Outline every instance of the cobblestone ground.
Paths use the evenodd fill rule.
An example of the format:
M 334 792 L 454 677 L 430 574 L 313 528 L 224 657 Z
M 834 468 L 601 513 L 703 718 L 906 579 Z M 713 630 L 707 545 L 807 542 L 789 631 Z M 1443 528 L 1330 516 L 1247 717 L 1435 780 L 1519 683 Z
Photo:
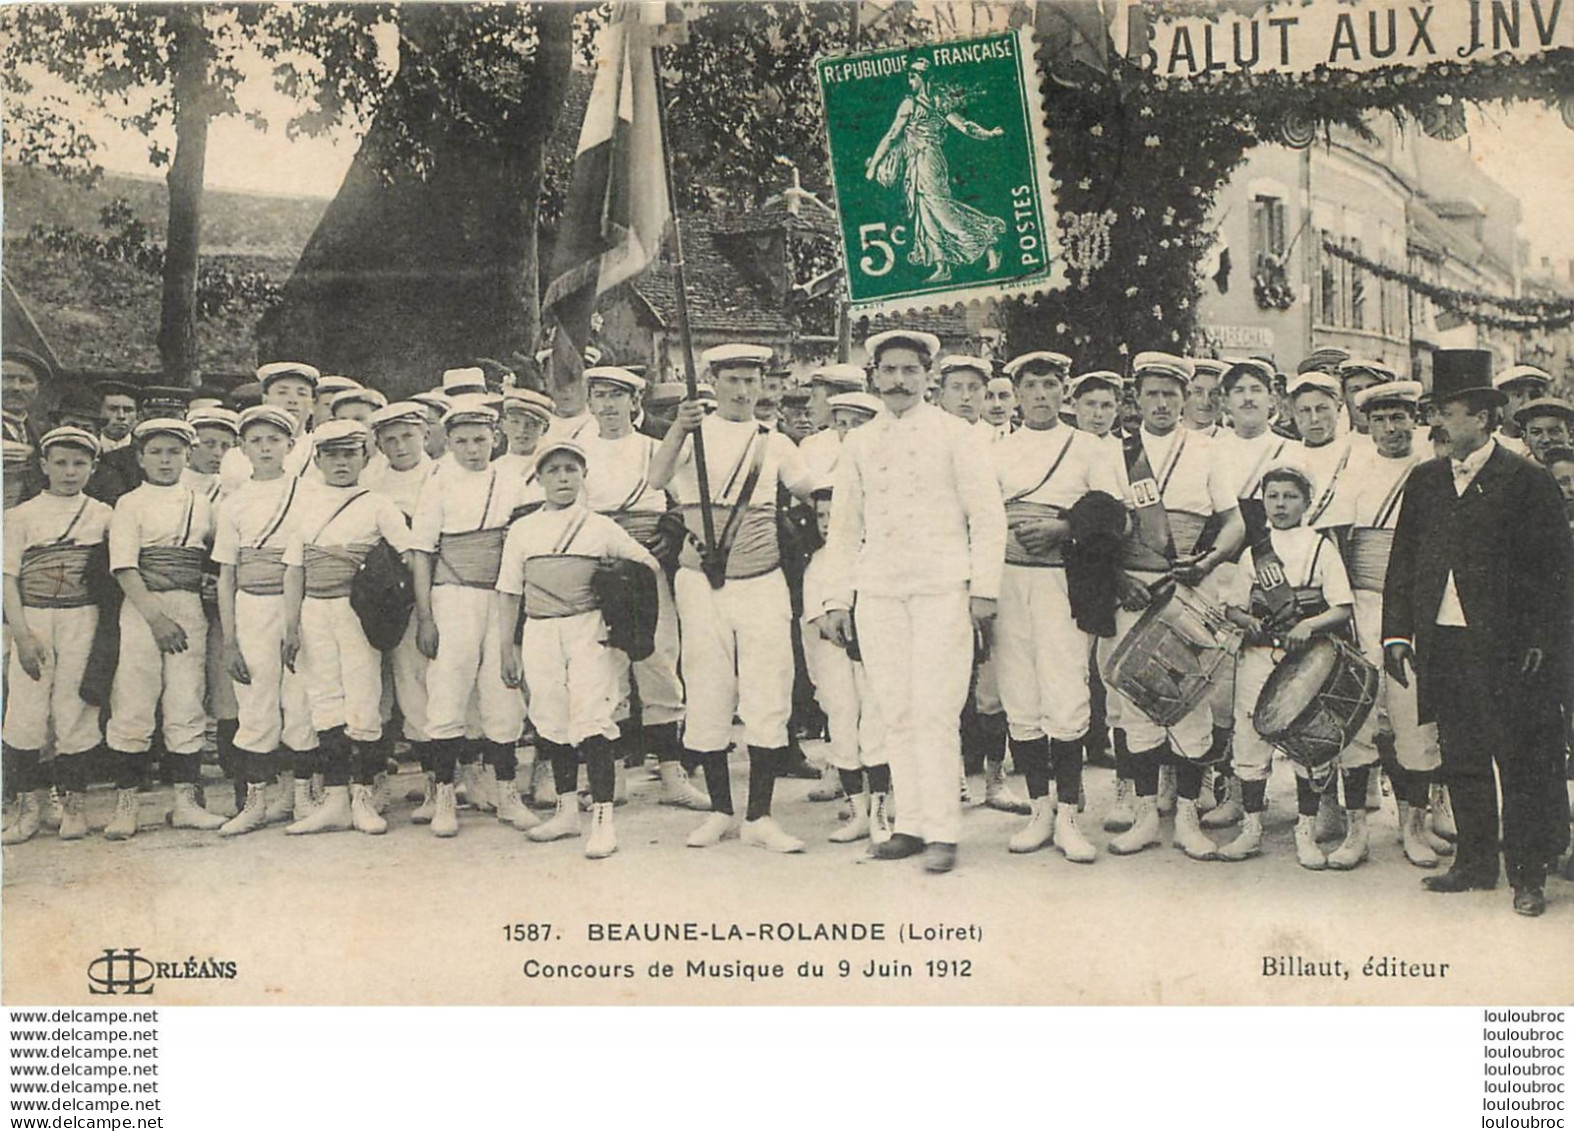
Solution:
M 7 1004 L 89 1000 L 86 965 L 106 948 L 133 948 L 158 961 L 223 960 L 237 963 L 235 980 L 161 980 L 157 1002 L 263 1003 L 792 1002 L 1566 1003 L 1574 993 L 1567 947 L 1574 921 L 1574 883 L 1549 880 L 1550 911 L 1538 921 L 1512 915 L 1509 889 L 1444 897 L 1426 893 L 1399 849 L 1391 798 L 1373 819 L 1371 860 L 1351 873 L 1310 872 L 1297 867 L 1292 842 L 1294 784 L 1281 768 L 1272 783 L 1265 855 L 1242 864 L 1192 862 L 1166 844 L 1130 858 L 1109 857 L 1100 822 L 1114 791 L 1110 770 L 1089 769 L 1084 825 L 1101 851 L 1093 866 L 1072 865 L 1051 848 L 1026 857 L 1007 854 L 1006 842 L 1023 818 L 976 807 L 966 815 L 959 867 L 947 876 L 926 875 L 917 861 L 873 862 L 862 844 L 830 845 L 840 805 L 806 801 L 812 781 L 781 782 L 775 811 L 784 827 L 808 841 L 807 853 L 781 857 L 731 840 L 705 851 L 683 845 L 700 816 L 656 804 L 657 785 L 644 770 L 630 774 L 630 803 L 617 810 L 619 853 L 603 862 L 584 859 L 580 841 L 537 844 L 485 814 L 464 812 L 459 837 L 441 842 L 408 819 L 415 772 L 395 779 L 388 835 L 334 834 L 287 838 L 277 827 L 233 840 L 163 826 L 169 790 L 143 795 L 143 830 L 120 845 L 98 836 L 112 806 L 112 791 L 90 797 L 90 839 L 65 844 L 46 836 L 3 852 L 4 993 Z M 693 924 L 694 941 L 594 942 L 598 924 Z M 847 923 L 880 926 L 884 939 L 774 939 Z M 783 964 L 783 976 L 737 971 L 742 964 Z M 228 810 L 228 788 L 216 782 L 209 791 L 215 811 Z M 535 941 L 511 939 L 511 925 L 538 924 Z M 649 976 L 652 962 L 673 964 L 674 976 Z M 743 791 L 745 760 L 735 755 L 735 789 Z

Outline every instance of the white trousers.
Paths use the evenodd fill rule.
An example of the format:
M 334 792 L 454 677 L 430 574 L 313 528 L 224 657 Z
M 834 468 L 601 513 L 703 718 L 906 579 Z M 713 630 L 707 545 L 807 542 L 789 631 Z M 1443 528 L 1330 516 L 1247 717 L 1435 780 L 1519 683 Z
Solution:
M 823 638 L 815 627 L 804 623 L 802 630 L 806 665 L 817 702 L 826 715 L 829 732 L 828 761 L 838 770 L 855 771 L 863 767 L 885 765 L 887 761 L 884 726 L 870 690 L 864 665 L 851 659 L 845 650 Z
M 224 679 L 231 684 L 236 701 L 238 725 L 235 744 L 238 750 L 271 755 L 282 745 L 296 751 L 310 751 L 317 747 L 304 671 L 291 672 L 283 667 L 281 652 L 284 622 L 284 598 L 236 592 L 235 611 L 237 644 L 250 674 L 250 684 L 235 684 L 226 673 Z
M 164 746 L 169 754 L 198 754 L 206 730 L 205 693 L 207 622 L 198 593 L 175 590 L 150 594 L 162 611 L 184 629 L 187 647 L 182 653 L 162 654 L 146 621 L 129 599 L 123 602 L 120 613 L 120 651 L 111 693 L 111 717 L 106 731 L 107 745 L 116 752 L 146 753 L 151 745 L 158 710 L 162 712 Z
M 3 731 L 4 743 L 18 750 L 41 751 L 53 727 L 57 754 L 76 754 L 91 750 L 101 742 L 98 708 L 89 705 L 80 698 L 80 686 L 98 621 L 99 610 L 96 604 L 77 608 L 27 608 L 27 624 L 46 652 L 39 680 L 33 680 L 23 670 L 13 650 L 9 658 Z
M 387 669 L 391 684 L 391 695 L 385 694 L 383 715 L 385 724 L 390 715 L 393 702 L 397 702 L 403 721 L 403 737 L 410 742 L 424 742 L 428 740 L 427 659 L 420 652 L 416 642 L 416 618 L 412 615 L 403 636 L 394 649 L 387 654 Z
M 1382 593 L 1366 590 L 1354 590 L 1354 611 L 1357 634 L 1363 656 L 1378 668 L 1379 676 L 1377 703 L 1351 746 L 1372 750 L 1372 759 L 1376 759 L 1375 738 L 1384 721 L 1393 735 L 1397 762 L 1402 769 L 1419 772 L 1439 770 L 1441 759 L 1436 724 L 1419 724 L 1416 696 L 1416 683 L 1413 673 L 1408 687 L 1402 687 L 1390 679 L 1383 667 L 1382 632 Z
M 478 708 L 482 736 L 494 743 L 516 744 L 522 732 L 526 703 L 522 691 L 508 688 L 501 679 L 499 644 L 505 633 L 513 633 L 514 625 L 499 625 L 491 615 L 492 590 L 460 585 L 435 585 L 431 593 L 432 614 L 440 636 L 437 656 L 427 666 L 427 732 L 431 741 L 466 737 L 466 722 L 473 700 Z
M 993 657 L 1011 738 L 1024 742 L 1046 737 L 1061 741 L 1081 740 L 1089 729 L 1090 701 L 1087 665 L 1078 659 L 1087 656 L 1091 637 L 1078 627 L 1071 613 L 1064 568 L 1007 565 L 1004 569 L 994 636 Z
M 713 589 L 701 570 L 679 569 L 673 588 L 681 627 L 681 658 L 688 699 L 684 744 L 694 751 L 726 750 L 731 744 L 733 717 L 742 719 L 748 745 L 767 749 L 787 746 L 794 667 L 790 630 L 791 608 L 785 581 L 780 569 L 756 578 L 728 580 L 720 590 Z
M 681 721 L 684 717 L 685 689 L 679 674 L 680 645 L 678 616 L 672 591 L 664 572 L 657 570 L 658 614 L 652 654 L 644 660 L 629 664 L 626 658 L 619 664 L 619 702 L 615 717 L 621 720 L 630 716 L 629 689 L 630 668 L 640 696 L 643 726 L 653 726 Z
M 613 715 L 619 699 L 619 677 L 628 667 L 623 653 L 605 646 L 607 628 L 599 609 L 566 617 L 526 619 L 522 644 L 522 660 L 525 679 L 530 689 L 528 715 L 540 739 L 563 745 L 576 746 L 594 735 L 616 740 L 619 732 Z
M 973 632 L 967 588 L 900 598 L 859 595 L 856 612 L 857 630 L 866 673 L 876 706 L 884 723 L 893 790 L 898 798 L 897 831 L 931 842 L 957 843 L 961 827 L 959 715 L 966 700 L 973 653 Z
M 1165 729 L 1152 721 L 1109 682 L 1107 700 L 1110 723 L 1125 730 L 1129 749 L 1134 752 L 1150 751 L 1168 741 L 1175 754 L 1191 759 L 1199 759 L 1206 755 L 1212 743 L 1213 712 L 1207 698 L 1174 726 Z M 1131 631 L 1142 614 L 1118 608 L 1116 612 L 1116 633 L 1114 637 L 1100 642 L 1100 667 Z M 1141 572 L 1132 575 L 1150 588 L 1159 579 L 1157 574 Z
M 371 742 L 381 738 L 381 655 L 368 641 L 348 597 L 330 598 L 307 597 L 303 600 L 301 619 L 301 645 L 297 668 L 304 673 L 311 706 L 312 725 L 318 733 L 342 726 L 352 741 Z
M 1257 731 L 1252 722 L 1252 716 L 1264 686 L 1277 665 L 1275 650 L 1258 646 L 1242 647 L 1238 657 L 1235 678 L 1236 698 L 1236 717 L 1233 746 L 1233 772 L 1243 781 L 1265 781 L 1269 779 L 1274 748 Z M 1337 760 L 1338 769 L 1353 769 L 1374 764 L 1377 760 L 1376 747 L 1351 744 L 1342 751 Z M 1298 762 L 1294 762 L 1296 776 L 1309 777 L 1311 772 Z

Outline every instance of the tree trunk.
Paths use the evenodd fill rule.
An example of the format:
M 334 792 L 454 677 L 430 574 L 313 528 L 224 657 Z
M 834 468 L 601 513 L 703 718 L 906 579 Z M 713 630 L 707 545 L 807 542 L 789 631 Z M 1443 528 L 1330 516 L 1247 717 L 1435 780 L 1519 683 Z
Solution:
M 173 384 L 196 385 L 200 378 L 196 324 L 196 292 L 200 245 L 200 229 L 208 131 L 212 113 L 208 73 L 211 48 L 204 25 L 201 5 L 171 5 L 167 17 L 170 26 L 176 142 L 173 160 L 167 178 L 169 205 L 160 326 L 157 341 L 165 381 Z

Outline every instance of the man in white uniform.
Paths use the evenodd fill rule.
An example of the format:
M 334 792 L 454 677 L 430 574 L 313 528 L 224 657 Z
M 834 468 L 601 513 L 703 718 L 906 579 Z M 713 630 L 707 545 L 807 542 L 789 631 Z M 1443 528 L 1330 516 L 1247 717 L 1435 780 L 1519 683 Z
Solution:
M 893 789 L 899 800 L 895 835 L 872 850 L 878 859 L 897 859 L 923 852 L 927 870 L 944 873 L 954 867 L 962 817 L 957 782 L 961 769 L 958 722 L 967 694 L 976 634 L 993 622 L 1005 552 L 1005 512 L 983 434 L 923 400 L 939 341 L 931 334 L 897 330 L 875 335 L 865 345 L 874 368 L 874 384 L 887 410 L 849 436 L 836 474 L 832 520 L 826 551 L 831 567 L 827 613 L 819 619 L 822 634 L 844 646 L 852 640 L 855 600 L 858 639 L 874 698 L 885 722 Z
M 688 533 L 680 558 L 673 591 L 680 621 L 682 668 L 688 696 L 684 745 L 701 763 L 714 812 L 687 840 L 693 848 L 717 844 L 734 826 L 727 755 L 735 715 L 743 721 L 750 759 L 749 801 L 742 833 L 743 842 L 779 852 L 802 852 L 803 841 L 786 833 L 770 815 L 774 783 L 787 764 L 793 677 L 790 597 L 780 564 L 777 524 L 777 486 L 807 501 L 814 487 L 799 451 L 786 437 L 755 421 L 753 409 L 771 353 L 766 347 L 732 343 L 707 349 L 701 357 L 715 387 L 718 410 L 708 418 L 699 402 L 685 402 L 652 461 L 650 485 L 671 490 L 683 511 Z M 698 463 L 689 435 L 697 431 L 704 442 L 706 485 L 712 506 L 715 548 L 706 544 Z
M 851 364 L 840 363 L 823 365 L 811 374 L 809 389 L 809 410 L 811 420 L 819 430 L 803 439 L 799 447 L 806 465 L 817 481 L 828 481 L 833 475 L 845 432 L 835 427 L 831 399 L 844 394 L 867 392 L 867 377 L 863 367 Z
M 1073 618 L 1062 545 L 1069 532 L 1069 509 L 1091 491 L 1101 491 L 1118 501 L 1122 492 L 1115 466 L 1096 437 L 1061 423 L 1060 409 L 1071 360 L 1063 354 L 1037 351 L 1011 360 L 1005 367 L 1021 406 L 1023 427 L 994 443 L 993 454 L 1009 530 L 1000 595 L 1000 615 L 995 637 L 995 656 L 1013 758 L 1026 778 L 1032 812 L 1028 824 L 1009 842 L 1011 852 L 1032 852 L 1053 841 L 1070 861 L 1091 864 L 1096 853 L 1076 823 L 1082 785 L 1083 747 L 1090 721 L 1089 668 L 1075 660 L 1089 654 L 1093 638 Z M 1054 801 L 1048 796 L 1051 771 L 1057 788 Z

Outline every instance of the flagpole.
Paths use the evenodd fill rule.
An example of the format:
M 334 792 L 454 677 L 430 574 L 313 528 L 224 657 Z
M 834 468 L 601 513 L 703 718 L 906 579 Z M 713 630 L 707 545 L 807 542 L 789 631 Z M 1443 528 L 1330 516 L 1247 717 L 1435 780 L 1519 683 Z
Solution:
M 653 44 L 651 48 L 652 64 L 657 92 L 658 116 L 665 180 L 673 231 L 674 285 L 678 327 L 684 364 L 687 400 L 698 399 L 698 386 L 685 283 L 684 256 L 678 205 L 674 188 L 667 119 L 667 94 L 661 67 L 660 47 Z M 692 434 L 703 537 L 707 558 L 714 553 L 716 544 L 714 515 L 710 493 L 702 428 L 696 428 Z M 719 588 L 718 579 L 707 569 L 712 585 Z

